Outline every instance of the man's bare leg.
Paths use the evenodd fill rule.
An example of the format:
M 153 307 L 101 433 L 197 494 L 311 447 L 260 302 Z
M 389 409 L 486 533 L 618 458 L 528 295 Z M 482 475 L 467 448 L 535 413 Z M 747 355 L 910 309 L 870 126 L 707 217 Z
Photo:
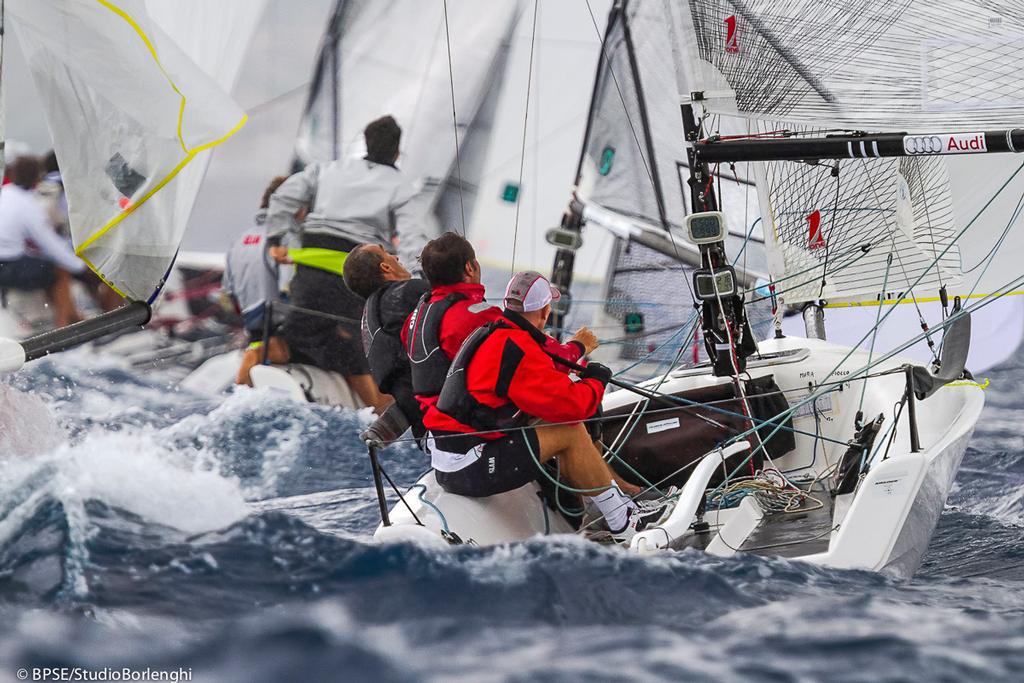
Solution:
M 542 463 L 554 456 L 559 456 L 560 467 L 567 479 L 574 487 L 582 489 L 604 489 L 612 484 L 612 474 L 591 440 L 583 424 L 571 424 L 567 425 L 542 425 L 535 428 L 541 452 L 540 456 Z M 600 491 L 595 491 L 587 495 L 594 495 Z
M 543 425 L 536 428 L 542 452 L 542 462 L 553 455 L 572 450 L 562 460 L 562 469 L 570 482 L 574 480 L 572 471 L 576 464 L 582 462 L 586 471 L 581 475 L 591 481 L 600 481 L 593 487 L 580 484 L 576 488 L 593 488 L 599 486 L 609 486 L 613 480 L 622 492 L 631 497 L 640 493 L 643 489 L 625 481 L 602 459 L 600 446 L 590 440 L 590 436 L 583 424 L 573 425 Z
M 82 320 L 75 306 L 71 290 L 71 277 L 68 272 L 60 268 L 54 268 L 56 278 L 54 283 L 47 291 L 50 302 L 54 309 L 54 323 L 56 327 L 63 327 Z
M 573 487 L 587 491 L 583 494 L 591 498 L 601 511 L 612 531 L 616 533 L 627 526 L 631 507 L 630 499 L 619 488 L 612 472 L 591 440 L 586 428 L 581 424 L 569 425 L 545 425 L 537 427 L 536 431 L 541 452 L 540 457 L 541 463 L 555 456 L 559 457 L 559 464 L 567 479 Z
M 269 362 L 273 364 L 284 364 L 290 360 L 290 352 L 287 345 L 282 338 L 272 336 L 266 347 L 260 346 L 248 349 L 244 352 L 242 361 L 235 384 L 252 386 L 250 372 L 253 367 L 262 363 L 265 353 Z
M 383 414 L 384 410 L 393 402 L 393 398 L 389 395 L 381 393 L 371 375 L 367 374 L 361 374 L 359 375 L 349 375 L 344 378 L 349 385 L 363 403 L 368 406 L 373 407 L 375 412 L 379 415 Z

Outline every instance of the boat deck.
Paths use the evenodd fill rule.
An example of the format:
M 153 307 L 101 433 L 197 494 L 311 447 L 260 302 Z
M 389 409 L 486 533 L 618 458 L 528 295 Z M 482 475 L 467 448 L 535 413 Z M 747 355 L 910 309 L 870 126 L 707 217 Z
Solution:
M 826 488 L 819 484 L 813 490 L 812 495 L 823 504 L 820 508 L 815 501 L 806 501 L 803 507 L 795 511 L 772 513 L 765 516 L 757 527 L 737 550 L 763 556 L 796 557 L 827 551 L 834 513 L 834 501 Z M 689 548 L 704 550 L 717 535 L 713 526 L 710 532 L 687 535 L 672 546 L 676 549 Z
M 822 505 L 812 500 L 805 500 L 803 507 L 796 511 L 788 512 L 779 512 L 766 515 L 739 549 L 743 552 L 766 556 L 795 557 L 828 551 L 834 508 L 833 498 L 820 483 L 813 490 L 812 494 Z

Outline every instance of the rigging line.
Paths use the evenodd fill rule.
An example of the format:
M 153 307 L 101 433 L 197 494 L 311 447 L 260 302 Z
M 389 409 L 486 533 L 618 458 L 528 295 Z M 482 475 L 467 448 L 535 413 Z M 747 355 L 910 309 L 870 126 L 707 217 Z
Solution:
M 933 258 L 938 259 L 936 251 L 935 236 L 933 232 L 933 225 L 929 206 L 927 189 L 925 187 L 923 167 L 927 160 L 921 160 L 913 166 L 917 180 L 921 190 L 923 207 L 925 214 L 925 219 L 928 226 Z M 942 269 L 938 269 L 940 289 L 945 288 L 945 284 L 942 272 Z M 942 164 L 942 161 L 937 161 L 938 164 Z M 900 174 L 902 175 L 902 169 L 899 169 Z M 944 310 L 943 316 L 946 314 Z
M 747 247 L 752 235 L 755 226 L 760 218 L 759 216 L 750 227 L 747 232 L 742 246 L 736 260 L 734 260 L 734 265 L 741 254 L 743 257 L 743 271 L 748 273 L 747 266 L 747 258 L 748 254 Z M 744 185 L 744 225 L 749 225 L 750 191 L 750 185 Z M 734 163 L 732 167 L 737 184 L 739 182 L 738 173 L 736 173 L 736 167 Z M 752 123 L 748 118 L 747 123 L 747 131 L 749 135 Z
M 520 191 L 516 198 L 516 207 L 511 262 L 511 270 L 515 274 L 515 262 L 522 195 L 521 191 L 525 160 L 525 154 L 528 130 L 529 113 L 536 34 L 539 9 L 539 0 L 535 0 L 532 27 L 526 96 L 523 123 L 523 128 L 518 183 Z
M 740 407 L 746 419 L 751 425 L 755 437 L 758 443 L 757 448 L 763 451 L 766 458 L 774 468 L 775 464 L 768 453 L 757 427 L 753 413 L 750 407 L 744 386 L 740 378 L 741 373 L 736 350 L 737 342 L 734 338 L 730 321 L 724 310 L 724 304 L 717 283 L 717 279 L 710 253 L 707 253 L 707 265 L 712 274 L 712 279 L 715 284 L 715 295 L 719 310 L 728 341 L 731 365 L 734 371 L 732 378 L 737 395 L 740 400 Z M 744 331 L 742 322 L 737 330 L 741 344 Z M 753 471 L 753 463 L 750 467 Z M 786 479 L 786 483 L 791 483 Z
M 879 328 L 879 319 L 881 315 L 882 306 L 880 303 L 876 316 L 876 323 L 873 328 L 868 355 L 868 365 L 871 365 L 874 348 Z M 884 276 L 882 290 L 880 294 L 880 300 L 884 299 L 887 286 L 890 269 L 892 262 L 892 254 L 890 253 L 887 258 L 885 274 Z M 865 381 L 862 386 L 858 410 L 858 415 L 862 414 L 864 401 L 866 393 L 867 382 Z
M 825 240 L 821 282 L 818 295 L 820 298 L 826 285 L 827 269 L 828 265 L 831 239 L 834 232 L 835 225 L 838 215 L 840 192 L 840 177 L 839 173 L 840 167 L 840 163 L 837 159 L 835 168 L 836 170 L 836 190 L 834 204 L 833 215 L 830 224 L 829 236 Z
M 989 200 L 974 218 L 976 218 L 985 211 L 995 198 L 1008 186 L 1010 182 L 1024 167 L 1024 162 L 1010 175 L 1010 176 Z M 967 270 L 963 271 L 964 275 L 973 271 L 982 266 L 996 251 L 996 247 L 994 245 L 983 259 Z
M 938 324 L 937 328 L 944 329 L 964 315 L 986 306 L 1006 294 L 1005 292 L 988 295 L 982 298 L 978 304 L 965 307 L 962 313 L 950 316 Z M 901 345 L 891 350 L 874 363 L 875 367 L 924 339 L 927 335 L 922 332 Z M 800 407 L 828 392 L 817 390 L 771 419 L 775 420 L 791 415 Z M 835 365 L 825 378 L 825 382 L 831 378 L 847 359 L 853 354 L 868 335 L 851 347 L 849 352 Z M 1005 289 L 1007 292 L 1024 283 L 1024 275 L 1011 281 L 999 289 Z M 844 379 L 853 379 L 870 371 L 871 367 L 866 365 L 848 374 Z M 733 443 L 744 438 L 755 430 L 751 429 L 733 437 L 726 443 Z M 768 441 L 778 432 L 782 425 L 780 424 L 763 441 Z M 894 305 L 882 318 L 886 317 L 895 309 Z M 759 449 L 754 448 L 748 459 Z M 902 294 L 900 300 L 906 296 Z
M 456 106 L 456 99 L 454 87 L 453 65 L 451 47 L 448 15 L 447 0 L 443 0 L 444 20 L 451 94 L 453 121 L 453 130 L 455 142 L 456 163 L 461 219 L 462 235 L 465 239 L 467 233 L 461 169 L 461 161 L 458 136 L 458 124 Z
M 652 409 L 650 400 L 645 399 L 636 403 L 631 411 L 630 415 L 616 439 L 618 442 L 620 435 L 623 441 L 617 447 L 613 442 L 613 449 L 608 450 L 617 458 L 618 452 L 630 438 L 638 426 L 642 417 Z M 669 379 L 674 367 L 679 361 L 686 346 L 685 343 L 680 345 L 673 360 L 668 366 L 665 372 L 652 390 L 657 393 L 661 386 Z M 688 340 L 694 334 L 699 318 L 696 311 L 693 311 L 686 338 Z M 635 415 L 636 419 L 627 432 L 626 426 Z M 641 362 L 638 361 L 621 372 L 624 373 Z M 665 342 L 670 343 L 672 338 Z M 639 408 L 639 414 L 636 413 Z
M 912 302 L 916 310 L 919 322 L 926 335 L 927 345 L 935 362 L 939 361 L 933 340 L 929 332 L 929 328 L 916 297 L 912 297 Z M 890 258 L 894 252 L 905 280 L 909 281 L 910 277 L 903 262 L 902 256 L 896 244 L 895 231 L 890 229 L 889 237 L 892 244 Z M 870 172 L 867 160 L 862 160 L 869 181 L 869 185 L 876 202 L 881 206 L 881 201 L 876 188 L 873 176 Z M 941 273 L 940 256 L 935 255 L 927 269 L 935 266 L 936 273 Z M 881 307 L 885 297 L 884 286 L 879 306 Z M 888 279 L 889 261 L 887 261 L 885 278 Z M 911 246 L 917 246 L 914 240 L 910 239 Z M 933 255 L 934 253 L 934 240 L 933 242 Z M 899 230 L 898 224 L 895 230 Z
M 1008 233 L 1021 214 L 1022 209 L 1024 209 L 1024 194 L 1018 200 L 1017 205 L 1012 214 L 997 242 L 984 261 L 984 265 L 967 297 L 973 296 L 982 279 L 990 266 Z

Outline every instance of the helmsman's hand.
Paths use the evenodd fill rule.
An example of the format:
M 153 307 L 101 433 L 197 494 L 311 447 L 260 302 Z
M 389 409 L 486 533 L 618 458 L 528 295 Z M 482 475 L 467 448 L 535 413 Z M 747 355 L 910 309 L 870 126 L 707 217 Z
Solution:
M 279 264 L 290 264 L 292 262 L 288 255 L 288 248 L 284 246 L 272 246 L 274 247 L 269 247 L 268 252 L 271 257 Z
M 592 353 L 599 345 L 598 339 L 594 333 L 584 326 L 577 331 L 570 341 L 576 341 L 582 344 L 585 350 L 585 355 Z

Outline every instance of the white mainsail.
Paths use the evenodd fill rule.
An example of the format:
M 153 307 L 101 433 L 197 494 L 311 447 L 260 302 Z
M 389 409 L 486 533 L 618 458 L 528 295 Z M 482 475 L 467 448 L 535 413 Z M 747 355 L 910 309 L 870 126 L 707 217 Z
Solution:
M 6 0 L 6 11 L 16 29 L 42 97 L 69 198 L 72 235 L 77 253 L 120 294 L 134 300 L 149 301 L 159 289 L 177 251 L 195 196 L 195 184 L 178 181 L 181 173 L 243 126 L 246 115 L 150 18 L 144 0 L 64 0 L 42 3 L 29 0 Z

